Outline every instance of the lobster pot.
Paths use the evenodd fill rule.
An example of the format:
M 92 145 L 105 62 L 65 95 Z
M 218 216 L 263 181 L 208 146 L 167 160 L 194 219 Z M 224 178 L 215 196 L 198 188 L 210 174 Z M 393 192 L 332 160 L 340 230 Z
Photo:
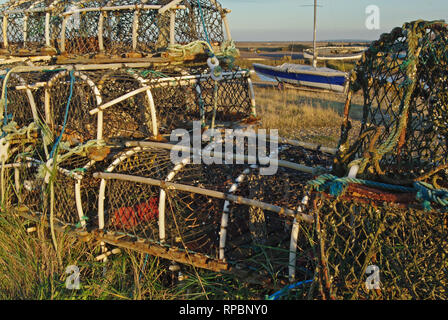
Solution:
M 158 210 L 160 193 L 160 189 L 150 185 L 120 180 L 102 180 L 102 187 L 99 193 L 104 192 L 104 213 L 99 215 L 100 220 L 99 225 L 104 225 L 105 230 L 130 234 L 135 237 L 140 237 L 155 240 L 159 239 L 158 230 Z M 135 148 L 119 154 L 106 171 L 110 173 L 117 173 L 136 176 L 151 176 L 157 179 L 164 179 L 174 166 L 170 160 L 170 152 L 165 150 Z
M 250 82 L 250 74 L 245 71 L 225 71 L 223 80 L 216 82 L 207 74 L 202 73 L 175 77 L 165 77 L 155 80 L 148 80 L 148 85 L 153 86 L 151 90 L 156 108 L 160 133 L 170 133 L 172 129 L 190 127 L 192 121 L 200 121 L 204 124 L 209 124 L 212 122 L 214 111 L 216 123 L 233 122 L 241 121 L 255 115 L 255 106 L 252 101 Z M 171 116 L 175 113 L 176 117 Z
M 120 234 L 143 240 L 166 245 L 173 250 L 192 252 L 208 259 L 225 262 L 229 268 L 246 269 L 262 275 L 275 274 L 284 278 L 288 275 L 290 265 L 294 266 L 294 278 L 305 280 L 313 277 L 313 254 L 309 244 L 309 237 L 312 233 L 312 225 L 303 221 L 295 222 L 292 218 L 305 194 L 301 191 L 312 175 L 281 166 L 273 175 L 260 176 L 258 165 L 240 164 L 194 164 L 189 157 L 174 165 L 169 151 L 155 147 L 138 147 L 117 155 L 111 166 L 100 175 L 103 179 L 99 197 L 100 201 L 99 208 L 104 207 L 104 213 L 99 212 L 100 226 L 104 224 L 104 230 L 109 234 Z M 294 243 L 296 254 L 290 264 L 290 254 L 292 229 L 295 224 L 299 230 Z M 282 156 L 288 158 L 298 153 L 307 154 L 306 150 L 293 151 L 294 147 L 282 145 Z M 309 151 L 310 157 L 315 154 L 314 165 L 324 165 L 330 156 L 317 157 L 318 152 Z M 250 202 L 236 203 L 236 197 Z M 257 205 L 251 205 L 250 200 L 256 200 Z M 101 205 L 102 194 L 104 189 L 104 203 Z M 227 200 L 227 195 L 234 196 L 233 200 Z M 289 210 L 289 218 L 286 217 L 285 210 Z M 214 143 L 207 148 L 211 150 Z M 205 267 L 199 263 L 198 267 Z
M 7 80 L 6 92 L 4 93 L 7 99 L 6 109 L 2 110 L 3 115 L 7 117 L 8 121 L 14 121 L 19 129 L 20 128 L 27 126 L 33 122 L 39 115 L 43 116 L 44 112 L 43 107 L 39 103 L 38 95 L 35 94 L 38 89 L 26 88 L 30 83 L 34 83 L 35 77 L 34 75 L 25 75 L 18 73 L 11 73 Z M 2 75 L 1 78 L 2 92 L 6 75 Z
M 38 171 L 39 167 L 42 163 L 40 161 L 29 158 L 21 162 L 17 162 L 3 165 L 3 170 L 2 183 L 5 187 L 4 198 L 4 203 L 7 208 L 20 208 L 25 209 L 32 213 L 42 213 L 44 209 L 44 202 L 43 193 L 44 189 L 43 178 L 39 178 Z
M 56 47 L 56 40 L 60 32 L 60 27 L 62 20 L 58 15 L 63 11 L 62 1 L 46 0 L 38 0 L 36 1 L 13 1 L 7 2 L 1 11 L 2 18 L 6 20 L 6 35 L 7 43 L 2 39 L 3 46 L 10 53 L 16 55 L 23 55 L 38 54 L 42 50 L 49 46 Z M 48 14 L 48 30 L 50 34 L 55 35 L 55 37 L 49 37 L 47 42 L 46 34 L 47 24 L 47 12 Z M 54 1 L 55 5 L 51 5 Z
M 251 74 L 239 71 L 229 71 L 229 72 L 224 81 L 215 82 L 212 78 L 209 77 L 200 82 L 200 87 L 204 104 L 205 115 L 206 119 L 212 119 L 215 106 L 215 98 L 216 100 L 216 120 L 220 122 L 229 122 L 240 121 L 255 115 L 254 106 L 252 100 L 250 84 L 250 75 Z
M 101 104 L 101 96 L 94 82 L 90 79 L 88 74 L 79 72 L 61 71 L 53 75 L 46 85 L 46 105 L 47 113 L 46 115 L 47 123 L 54 136 L 59 136 L 64 125 L 64 119 L 67 118 L 63 139 L 71 144 L 78 144 L 97 137 L 97 124 L 96 117 L 87 115 L 89 110 Z M 46 76 L 46 73 L 42 73 L 42 77 Z
M 448 148 L 447 136 L 446 90 L 448 81 L 446 76 L 447 52 L 447 25 L 442 22 L 432 22 L 416 21 L 395 29 L 390 34 L 385 34 L 377 41 L 373 42 L 356 68 L 352 77 L 351 88 L 353 92 L 361 91 L 364 99 L 362 126 L 357 139 L 350 148 L 345 145 L 350 128 L 347 117 L 342 142 L 344 146 L 340 157 L 342 164 L 341 174 L 346 171 L 351 161 L 366 158 L 361 163 L 361 174 L 371 179 L 379 178 L 395 183 L 406 183 L 413 179 L 430 180 L 433 173 L 438 173 L 440 180 L 447 180 L 445 171 Z M 446 186 L 446 182 L 439 181 L 442 185 Z
M 78 227 L 87 227 L 92 228 L 97 227 L 98 217 L 98 189 L 100 184 L 100 180 L 93 177 L 93 173 L 99 171 L 103 170 L 106 165 L 104 162 L 97 162 L 88 158 L 89 157 L 74 154 L 67 157 L 62 154 L 63 160 L 58 161 L 56 175 L 53 181 L 55 203 L 54 201 L 54 210 L 55 216 L 61 223 L 66 224 L 74 225 Z
M 448 283 L 447 255 L 448 251 L 447 230 L 448 215 L 439 211 L 424 212 L 415 201 L 414 194 L 392 193 L 357 185 L 349 185 L 346 193 L 337 199 L 324 193 L 316 194 L 314 201 L 315 213 L 315 251 L 319 257 L 319 269 L 320 297 L 335 299 L 446 299 Z
M 157 133 L 157 127 L 153 128 L 151 108 L 149 103 L 147 90 L 113 104 L 102 113 L 103 121 L 103 128 L 101 134 L 104 138 L 120 137 L 122 138 L 141 139 Z M 138 89 L 143 87 L 142 80 L 138 70 L 129 69 L 129 70 L 119 69 L 121 70 L 103 71 L 91 75 L 100 90 L 102 99 L 104 103 L 108 103 Z
M 60 54 L 71 56 L 84 56 L 89 58 L 97 54 L 105 55 L 111 58 L 126 58 L 129 53 L 137 53 L 132 58 L 149 56 L 158 50 L 167 48 L 171 39 L 178 43 L 184 44 L 200 39 L 206 40 L 204 36 L 205 32 L 204 25 L 208 32 L 208 40 L 214 43 L 220 43 L 224 40 L 222 24 L 222 8 L 215 1 L 201 0 L 201 8 L 196 0 L 190 0 L 171 7 L 166 12 L 158 12 L 162 7 L 166 5 L 168 1 L 156 0 L 135 1 L 131 0 L 103 1 L 99 0 L 71 1 L 49 0 L 36 0 L 34 1 L 10 1 L 0 7 L 0 18 L 6 22 L 0 27 L 5 29 L 6 41 L 1 37 L 2 44 L 8 53 L 15 55 Z

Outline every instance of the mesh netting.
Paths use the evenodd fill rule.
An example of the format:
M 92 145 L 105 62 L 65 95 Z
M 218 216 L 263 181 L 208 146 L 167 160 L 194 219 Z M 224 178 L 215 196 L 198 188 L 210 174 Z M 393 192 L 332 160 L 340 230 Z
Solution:
M 54 207 L 55 217 L 63 223 L 74 225 L 80 227 L 81 223 L 89 226 L 89 228 L 93 228 L 97 226 L 98 198 L 99 179 L 93 178 L 93 173 L 104 168 L 104 164 L 96 162 L 84 156 L 72 155 L 58 163 L 58 170 L 55 175 L 51 178 L 54 186 L 54 194 L 55 200 Z
M 424 212 L 413 201 L 413 195 L 405 194 L 390 194 L 377 190 L 352 186 L 350 192 L 338 200 L 326 195 L 318 195 L 314 201 L 315 213 L 316 246 L 314 251 L 318 253 L 319 271 L 320 297 L 335 299 L 446 299 L 448 273 L 446 256 L 448 252 L 447 229 L 448 215 L 436 211 Z M 379 282 L 378 287 L 368 288 L 369 265 L 378 267 Z
M 187 163 L 178 165 L 173 165 L 169 150 L 149 148 L 136 148 L 117 155 L 116 159 L 106 172 L 123 176 L 105 180 L 104 225 L 105 231 L 163 243 L 171 248 L 176 248 L 215 259 L 223 259 L 231 265 L 264 275 L 284 277 L 288 272 L 291 229 L 292 223 L 277 213 L 254 206 L 239 204 L 215 197 L 211 194 L 202 194 L 192 189 L 183 190 L 156 186 L 139 181 L 133 181 L 129 176 L 136 178 L 150 178 L 198 188 L 212 192 L 231 193 L 236 196 L 295 210 L 304 195 L 299 192 L 312 175 L 281 167 L 275 176 L 260 176 L 257 167 L 251 168 L 248 164 L 232 165 L 208 165 Z M 297 264 L 297 279 L 311 278 L 313 274 L 311 248 L 306 246 L 307 237 L 302 232 L 297 243 L 300 254 Z M 282 158 L 289 158 L 305 154 L 316 165 L 324 165 L 330 162 L 331 158 L 315 152 L 283 145 Z M 162 213 L 164 224 L 164 236 L 160 232 L 159 217 Z M 228 218 L 227 228 L 223 223 L 224 216 Z M 300 227 L 308 232 L 309 226 L 304 225 Z
M 38 173 L 38 167 L 42 164 L 39 160 L 31 159 L 9 164 L 2 165 L 3 173 L 2 182 L 4 185 L 5 190 L 4 195 L 5 197 L 4 204 L 7 208 L 16 207 L 20 207 L 25 208 L 31 212 L 36 213 L 40 213 L 44 212 L 46 203 L 43 196 L 45 188 L 42 178 L 39 178 Z
M 7 54 L 20 55 L 57 54 L 92 57 L 96 54 L 106 55 L 113 58 L 130 57 L 143 57 L 167 48 L 172 37 L 177 44 L 184 44 L 199 40 L 206 40 L 218 44 L 224 41 L 222 22 L 222 15 L 226 13 L 215 0 L 186 0 L 162 13 L 158 11 L 171 1 L 161 0 L 146 0 L 142 1 L 126 0 L 106 1 L 90 0 L 72 1 L 50 0 L 37 0 L 35 1 L 11 1 L 0 8 L 0 17 L 5 19 L 6 24 L 2 24 L 1 29 L 5 27 L 7 43 L 1 36 L 2 46 Z M 170 29 L 172 14 L 174 19 L 174 30 Z
M 100 69 L 89 71 L 47 70 L 36 72 L 11 73 L 7 79 L 7 113 L 8 121 L 15 121 L 19 129 L 33 122 L 37 124 L 47 123 L 49 132 L 53 138 L 59 135 L 64 127 L 63 140 L 75 145 L 99 138 L 109 139 L 113 138 L 142 139 L 162 133 L 168 133 L 177 128 L 191 128 L 193 120 L 211 123 L 215 109 L 215 123 L 240 121 L 249 118 L 255 113 L 249 86 L 249 74 L 245 71 L 225 71 L 224 79 L 215 83 L 203 69 L 191 70 L 193 74 L 186 74 L 186 70 L 169 68 L 164 72 L 141 68 L 125 69 Z M 100 105 L 111 103 L 107 108 L 99 110 Z M 90 114 L 94 109 L 96 113 Z
M 446 75 L 444 66 L 447 64 L 446 41 L 447 28 L 445 23 L 416 21 L 395 29 L 391 33 L 383 35 L 380 40 L 374 42 L 366 52 L 364 57 L 355 70 L 350 84 L 353 91 L 361 90 L 364 98 L 363 120 L 357 141 L 349 147 L 346 140 L 350 127 L 346 119 L 343 135 L 341 153 L 339 157 L 339 173 L 343 174 L 349 165 L 360 164 L 360 175 L 370 178 L 400 184 L 406 184 L 415 179 L 427 180 L 440 170 L 440 179 L 446 181 L 446 175 L 442 170 L 446 167 L 447 151 L 447 140 L 445 102 Z

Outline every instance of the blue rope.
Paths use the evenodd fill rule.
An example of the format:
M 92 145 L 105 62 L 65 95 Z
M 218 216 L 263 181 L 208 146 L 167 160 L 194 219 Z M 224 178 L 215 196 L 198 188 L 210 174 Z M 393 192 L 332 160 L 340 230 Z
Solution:
M 300 286 L 313 282 L 313 280 L 307 280 L 305 281 L 304 281 L 289 285 L 283 288 L 277 292 L 267 298 L 267 300 L 277 300 L 282 296 L 289 292 L 289 291 L 294 289 Z
M 8 99 L 7 101 L 7 86 L 5 86 L 5 93 L 4 110 L 4 118 L 3 125 L 6 126 L 8 122 L 8 118 L 7 103 Z
M 344 193 L 349 184 L 361 184 L 369 187 L 382 189 L 391 191 L 402 192 L 416 192 L 415 188 L 407 187 L 396 185 L 388 184 L 367 180 L 346 177 L 342 178 L 329 174 L 325 174 L 320 176 L 316 179 L 308 182 L 308 186 L 309 185 L 315 188 L 319 191 L 330 190 L 330 195 L 337 197 Z
M 444 211 L 448 213 L 448 189 L 443 188 L 439 189 L 434 188 L 433 186 L 427 183 L 423 182 L 415 182 L 414 187 L 417 192 L 416 196 L 417 200 L 422 201 L 423 205 L 425 211 L 432 211 L 431 203 L 435 203 L 441 205 Z
M 144 264 L 142 270 L 142 272 L 140 272 L 139 277 L 139 282 L 141 281 L 141 277 L 146 267 L 147 262 L 149 257 L 149 254 L 146 254 L 145 257 Z
M 6 126 L 8 122 L 7 102 L 7 84 L 5 87 L 5 93 L 4 110 L 4 114 L 3 125 Z M 5 69 L 7 75 L 11 69 Z M 2 79 L 5 79 L 6 77 L 7 76 L 2 76 Z
M 53 158 L 55 152 L 62 138 L 63 134 L 64 133 L 68 117 L 68 114 L 71 101 L 73 94 L 73 90 L 75 79 L 73 70 L 71 70 L 70 73 L 70 91 L 68 101 L 67 101 L 65 113 L 63 126 L 61 132 L 56 141 L 54 145 L 50 154 L 50 158 Z
M 320 192 L 328 190 L 331 196 L 338 197 L 344 194 L 349 184 L 359 184 L 374 188 L 397 192 L 416 193 L 416 199 L 422 202 L 423 206 L 426 211 L 432 210 L 431 203 L 441 205 L 444 211 L 448 213 L 448 189 L 443 189 L 445 188 L 438 189 L 427 183 L 421 182 L 414 182 L 413 187 L 408 187 L 388 184 L 367 180 L 346 177 L 342 178 L 329 174 L 324 174 L 313 180 L 308 182 L 308 185 Z
M 208 34 L 205 21 L 203 14 L 202 8 L 201 5 L 200 0 L 197 0 L 198 5 L 201 19 L 202 21 L 203 26 L 206 38 L 208 44 L 211 46 L 211 45 Z

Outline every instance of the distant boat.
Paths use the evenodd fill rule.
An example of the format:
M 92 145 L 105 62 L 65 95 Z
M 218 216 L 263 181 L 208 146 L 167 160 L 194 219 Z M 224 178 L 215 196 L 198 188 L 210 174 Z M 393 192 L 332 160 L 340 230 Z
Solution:
M 340 92 L 344 92 L 348 74 L 344 72 L 328 68 L 322 67 L 317 68 L 307 65 L 292 64 L 286 63 L 280 66 L 271 66 L 255 63 L 253 65 L 254 69 L 257 73 L 270 79 L 294 85 L 306 86 L 335 91 Z
M 347 60 L 357 60 L 361 58 L 364 52 L 369 47 L 363 46 L 346 46 L 348 47 L 340 46 L 329 46 L 327 47 L 322 47 L 316 48 L 317 52 L 316 57 L 317 60 L 340 60 L 338 61 Z M 313 53 L 313 49 L 305 49 L 302 56 L 306 59 L 313 59 L 314 55 Z
M 341 92 L 345 92 L 348 77 L 348 73 L 324 67 L 317 67 L 317 56 L 318 52 L 316 44 L 316 30 L 317 4 L 317 0 L 314 0 L 314 30 L 312 58 L 312 66 L 307 65 L 293 64 L 286 63 L 280 66 L 271 66 L 254 63 L 253 66 L 255 71 L 259 74 L 274 80 L 300 86 L 305 86 Z

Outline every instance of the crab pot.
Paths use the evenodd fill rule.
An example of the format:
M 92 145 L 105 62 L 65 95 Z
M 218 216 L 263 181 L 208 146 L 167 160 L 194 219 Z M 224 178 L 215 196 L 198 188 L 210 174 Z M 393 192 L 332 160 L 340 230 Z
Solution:
M 296 223 L 292 218 L 302 200 L 303 195 L 300 190 L 311 176 L 282 166 L 274 176 L 259 176 L 259 168 L 246 164 L 234 165 L 216 164 L 195 164 L 186 160 L 178 164 L 172 164 L 170 150 L 152 147 L 136 147 L 118 155 L 108 169 L 98 175 L 103 178 L 99 193 L 99 226 L 107 235 L 129 238 L 165 246 L 177 252 L 184 252 L 225 264 L 228 269 L 232 268 L 250 270 L 264 276 L 278 273 L 283 277 L 288 275 L 289 267 L 292 226 Z M 295 243 L 299 258 L 294 259 L 295 277 L 303 280 L 313 276 L 312 262 L 314 257 L 306 240 L 310 230 L 310 223 L 300 222 L 300 232 Z M 203 263 L 197 262 L 196 266 L 218 271 Z M 292 214 L 289 218 L 281 214 L 281 208 Z M 320 158 L 315 164 L 321 165 L 328 161 Z M 239 203 L 236 199 L 244 198 L 250 202 Z M 291 157 L 295 153 L 289 149 L 287 156 Z M 251 205 L 250 200 L 256 201 L 256 205 Z M 300 153 L 305 154 L 305 150 L 301 148 Z M 187 260 L 178 262 L 192 263 Z M 226 193 L 234 198 L 227 198 Z
M 161 133 L 168 133 L 177 128 L 184 128 L 190 126 L 192 121 L 200 121 L 210 123 L 215 111 L 215 120 L 217 123 L 241 121 L 255 115 L 251 92 L 250 73 L 243 71 L 224 70 L 223 81 L 216 82 L 211 78 L 208 70 L 200 70 L 203 72 L 189 75 L 171 77 L 163 76 L 157 79 L 148 79 L 148 72 L 144 83 L 152 87 L 151 91 L 157 111 L 157 117 Z M 172 117 L 174 113 L 177 117 Z
M 43 178 L 39 177 L 38 172 L 39 166 L 43 163 L 38 160 L 29 158 L 19 162 L 4 164 L 2 167 L 3 174 L 2 179 L 2 184 L 5 188 L 4 195 L 4 203 L 7 208 L 22 208 L 34 213 L 42 213 L 44 209 L 44 200 L 43 193 L 44 189 Z
M 96 86 L 87 74 L 79 72 L 60 71 L 55 73 L 51 72 L 51 77 L 45 84 L 45 88 L 47 97 L 44 102 L 46 111 L 45 118 L 48 126 L 55 137 L 60 134 L 63 127 L 65 115 L 67 114 L 67 121 L 64 133 L 64 140 L 68 140 L 72 144 L 77 144 L 85 142 L 91 139 L 95 139 L 97 135 L 96 118 L 87 116 L 89 109 L 98 106 L 101 102 L 101 96 Z M 44 79 L 48 76 L 45 72 L 41 74 Z
M 351 92 L 361 92 L 364 98 L 363 116 L 361 129 L 355 142 L 349 147 L 346 138 L 351 131 L 348 119 L 351 99 L 348 99 L 341 152 L 339 159 L 339 175 L 344 174 L 352 161 L 366 158 L 361 163 L 359 173 L 361 177 L 393 183 L 406 184 L 415 179 L 430 182 L 436 173 L 438 183 L 446 187 L 446 161 L 448 154 L 448 140 L 446 103 L 447 99 L 446 92 L 447 85 L 446 66 L 448 62 L 447 47 L 447 25 L 442 22 L 432 22 L 419 21 L 405 24 L 402 28 L 396 28 L 390 33 L 382 35 L 378 41 L 373 42 L 355 69 L 351 82 Z
M 184 75 L 188 69 L 168 69 L 164 72 L 138 68 L 116 69 L 99 66 L 87 68 L 94 70 L 83 71 L 55 70 L 12 72 L 9 77 L 7 94 L 8 98 L 7 112 L 11 119 L 17 122 L 19 129 L 33 122 L 46 124 L 53 137 L 59 136 L 64 127 L 63 141 L 76 145 L 95 139 L 143 139 L 147 137 L 156 137 L 161 133 L 168 133 L 177 128 L 190 128 L 193 120 L 211 123 L 215 113 L 215 123 L 230 121 L 242 121 L 256 114 L 249 73 L 245 71 L 224 71 L 223 80 L 216 83 L 210 79 L 210 74 L 205 74 L 196 69 L 193 75 Z M 217 96 L 215 100 L 215 84 Z
M 100 183 L 99 179 L 93 178 L 93 173 L 104 168 L 104 163 L 89 159 L 85 156 L 76 155 L 76 154 L 66 157 L 62 154 L 63 160 L 58 160 L 56 173 L 49 181 L 53 181 L 54 195 L 54 209 L 55 217 L 62 223 L 68 225 L 73 225 L 79 227 L 86 227 L 90 229 L 97 227 L 98 197 L 98 188 Z
M 415 195 L 407 193 L 392 193 L 382 190 L 356 185 L 349 185 L 346 193 L 338 198 L 333 197 L 325 193 L 315 194 L 313 202 L 316 234 L 315 251 L 319 253 L 319 279 L 320 289 L 318 297 L 332 299 L 446 299 L 448 282 L 447 255 L 448 251 L 447 230 L 448 215 L 437 208 L 429 212 L 422 209 L 421 204 L 415 202 Z
M 77 1 L 38 0 L 34 1 L 10 1 L 0 7 L 0 16 L 3 21 L 1 28 L 6 37 L 0 37 L 1 43 L 5 53 L 15 55 L 44 55 L 85 56 L 89 58 L 99 54 L 112 58 L 143 57 L 150 56 L 157 51 L 166 49 L 171 42 L 183 44 L 196 40 L 204 38 L 204 23 L 208 33 L 208 40 L 212 43 L 221 43 L 224 39 L 222 23 L 224 12 L 220 5 L 215 1 L 201 0 L 199 6 L 196 0 L 185 1 L 178 5 L 168 7 L 166 11 L 159 11 L 166 5 L 167 1 L 156 0 L 146 1 L 96 1 Z M 130 57 L 128 53 L 138 53 Z
M 37 97 L 36 98 L 35 90 L 25 87 L 34 82 L 35 76 L 31 75 L 27 77 L 17 73 L 11 73 L 7 81 L 6 92 L 3 94 L 6 96 L 7 100 L 6 110 L 2 110 L 2 113 L 7 117 L 8 121 L 15 121 L 19 129 L 20 128 L 27 126 L 35 120 L 40 115 L 44 115 L 44 110 Z M 6 75 L 2 75 L 1 79 L 2 92 Z

